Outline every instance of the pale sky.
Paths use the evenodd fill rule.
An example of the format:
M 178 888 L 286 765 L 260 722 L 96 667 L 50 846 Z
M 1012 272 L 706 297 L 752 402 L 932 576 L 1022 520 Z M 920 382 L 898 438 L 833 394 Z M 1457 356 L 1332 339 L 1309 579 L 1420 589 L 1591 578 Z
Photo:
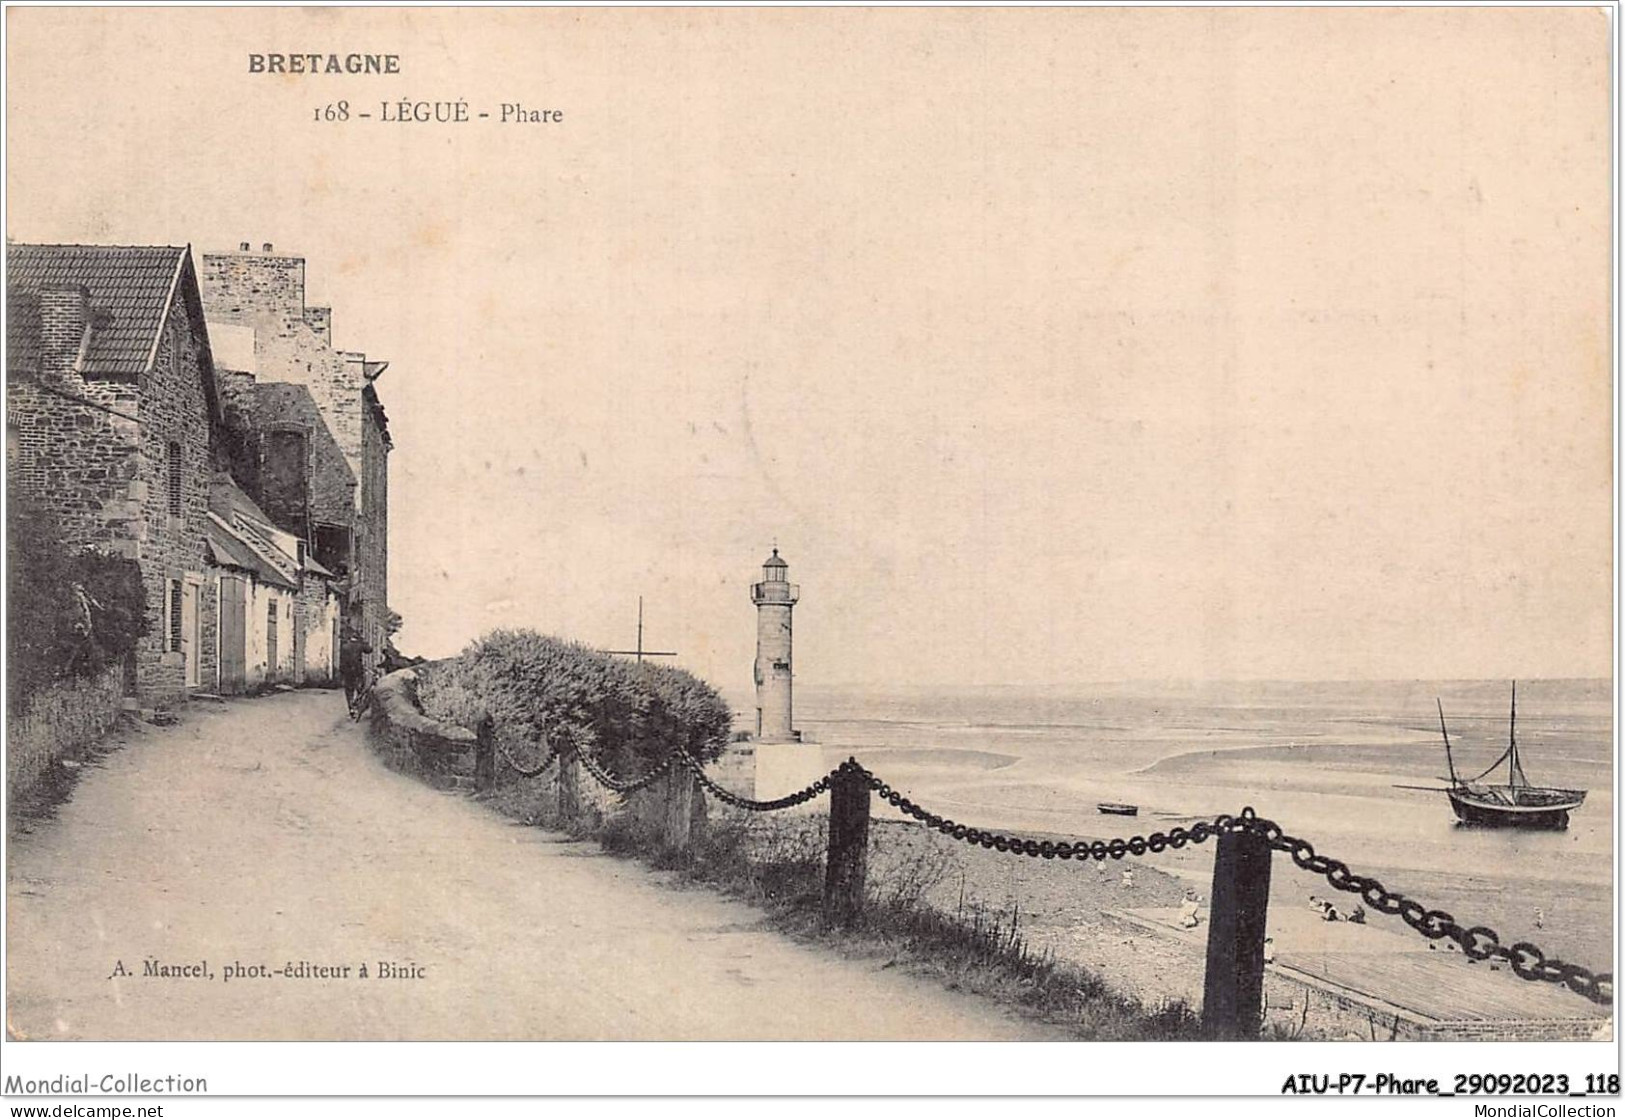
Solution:
M 306 256 L 311 302 L 332 303 L 335 343 L 391 362 L 378 387 L 391 419 L 391 594 L 406 651 L 443 656 L 494 626 L 527 626 L 604 646 L 632 642 L 638 594 L 647 597 L 648 642 L 731 691 L 749 688 L 755 624 L 747 590 L 775 539 L 803 590 L 795 615 L 798 683 L 1058 686 L 1120 678 L 1608 676 L 1612 635 L 1607 19 L 1600 10 L 1552 9 L 379 11 L 9 9 L 8 233 L 14 240 L 192 244 L 197 251 L 268 241 Z M 318 123 L 312 110 L 344 96 L 358 112 L 402 96 L 563 109 L 563 125 Z M 248 75 L 248 51 L 398 51 L 403 72 L 390 78 Z

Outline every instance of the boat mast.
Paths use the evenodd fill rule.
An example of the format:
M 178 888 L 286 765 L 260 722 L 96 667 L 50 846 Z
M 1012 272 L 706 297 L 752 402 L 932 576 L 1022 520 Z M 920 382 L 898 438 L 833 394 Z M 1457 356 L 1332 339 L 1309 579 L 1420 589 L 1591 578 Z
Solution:
M 1509 725 L 1509 789 L 1529 785 L 1528 781 L 1522 770 L 1519 758 L 1515 733 L 1516 717 L 1516 680 L 1512 686 L 1511 710 Z
M 1441 729 L 1447 756 L 1447 765 L 1449 769 L 1451 785 L 1456 787 L 1461 784 L 1454 768 L 1449 738 L 1442 709 L 1442 703 L 1436 696 L 1436 703 L 1438 707 Z

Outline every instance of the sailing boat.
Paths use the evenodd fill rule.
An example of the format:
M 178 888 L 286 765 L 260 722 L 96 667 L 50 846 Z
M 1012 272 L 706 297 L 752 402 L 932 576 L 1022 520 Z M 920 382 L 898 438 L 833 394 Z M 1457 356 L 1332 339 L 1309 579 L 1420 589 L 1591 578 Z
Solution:
M 1498 827 L 1565 829 L 1569 823 L 1569 813 L 1583 804 L 1587 791 L 1538 786 L 1530 783 L 1522 769 L 1516 737 L 1516 686 L 1513 682 L 1508 749 L 1483 772 L 1470 779 L 1461 779 L 1455 768 L 1441 702 L 1436 699 L 1450 774 L 1447 795 L 1456 816 L 1465 824 Z M 1483 780 L 1504 763 L 1507 767 L 1507 785 L 1484 784 Z

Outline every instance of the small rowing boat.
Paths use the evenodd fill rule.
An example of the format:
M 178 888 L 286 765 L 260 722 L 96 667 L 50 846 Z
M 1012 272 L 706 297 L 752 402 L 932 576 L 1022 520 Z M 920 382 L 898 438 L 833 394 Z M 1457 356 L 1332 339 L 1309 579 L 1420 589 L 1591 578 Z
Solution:
M 1139 810 L 1137 805 L 1111 802 L 1097 803 L 1097 809 L 1099 813 L 1108 815 L 1129 816 L 1136 816 Z

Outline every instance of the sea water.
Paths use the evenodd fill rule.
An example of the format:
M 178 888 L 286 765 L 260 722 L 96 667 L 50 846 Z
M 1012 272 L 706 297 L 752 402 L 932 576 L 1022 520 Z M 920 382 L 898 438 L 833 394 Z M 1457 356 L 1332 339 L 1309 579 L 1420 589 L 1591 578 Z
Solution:
M 1442 703 L 1459 775 L 1473 778 L 1508 747 L 1510 681 L 1132 683 L 1083 686 L 1063 692 L 1005 689 L 915 691 L 798 686 L 795 724 L 834 761 L 851 754 L 932 811 L 975 826 L 1100 838 L 1154 831 L 1250 806 L 1326 853 L 1469 922 L 1492 919 L 1514 925 L 1510 939 L 1546 932 L 1568 951 L 1612 957 L 1613 720 L 1610 681 L 1538 680 L 1519 682 L 1517 732 L 1523 766 L 1531 783 L 1589 791 L 1566 831 L 1534 832 L 1458 826 L 1443 793 L 1396 788 L 1405 785 L 1439 786 L 1447 770 L 1435 699 Z M 1101 815 L 1100 801 L 1138 805 L 1135 819 Z M 1505 782 L 1505 764 L 1483 780 Z

